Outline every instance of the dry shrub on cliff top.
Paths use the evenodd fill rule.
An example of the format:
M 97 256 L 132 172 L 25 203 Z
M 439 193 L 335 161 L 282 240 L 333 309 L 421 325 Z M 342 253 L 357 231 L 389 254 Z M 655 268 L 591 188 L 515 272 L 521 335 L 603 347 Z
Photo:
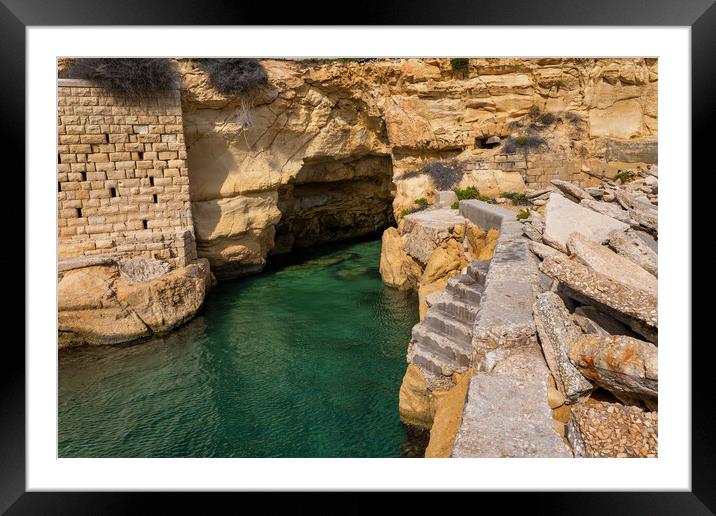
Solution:
M 207 75 L 213 87 L 223 95 L 243 95 L 268 82 L 268 78 L 264 69 L 257 59 L 249 58 L 205 58 L 195 60 Z
M 178 76 L 174 63 L 171 59 L 159 58 L 81 58 L 71 62 L 64 73 L 65 77 L 88 80 L 114 94 L 130 96 L 142 96 L 148 94 L 171 90 L 177 88 Z

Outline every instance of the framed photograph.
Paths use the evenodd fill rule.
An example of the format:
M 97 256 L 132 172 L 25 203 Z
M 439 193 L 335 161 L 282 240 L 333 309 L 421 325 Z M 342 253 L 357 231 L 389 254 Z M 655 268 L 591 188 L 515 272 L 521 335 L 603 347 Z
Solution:
M 44 2 L 3 1 L 0 10 L 8 148 L 25 148 L 24 190 L 26 203 L 25 350 L 10 346 L 3 386 L 0 509 L 10 514 L 128 512 L 142 491 L 476 491 L 529 491 L 529 502 L 536 510 L 586 513 L 711 514 L 715 508 L 711 403 L 704 399 L 708 346 L 691 346 L 691 162 L 709 148 L 706 118 L 712 114 L 716 9 L 711 1 L 667 2 L 435 3 L 394 2 L 359 11 L 349 24 L 311 17 L 297 6 L 281 10 L 224 4 Z

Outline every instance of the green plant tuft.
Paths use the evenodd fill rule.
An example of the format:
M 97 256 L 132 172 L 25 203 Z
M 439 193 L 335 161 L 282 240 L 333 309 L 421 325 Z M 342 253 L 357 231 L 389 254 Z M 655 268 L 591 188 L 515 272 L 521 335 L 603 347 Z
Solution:
M 516 219 L 518 220 L 522 220 L 527 219 L 530 215 L 530 214 L 529 210 L 525 209 L 523 209 L 516 215 Z
M 476 187 L 472 186 L 462 189 L 457 188 L 453 190 L 459 200 L 478 199 L 480 196 L 480 194 Z
M 459 209 L 459 202 L 457 201 L 453 203 L 452 202 L 451 209 Z
M 636 176 L 631 170 L 626 170 L 624 171 L 619 171 L 619 173 L 615 176 L 623 183 L 627 183 L 634 180 Z
M 515 205 L 523 205 L 530 204 L 526 194 L 517 192 L 503 192 L 499 194 L 499 197 L 504 198 L 510 199 Z
M 469 58 L 453 58 L 449 60 L 453 71 L 467 71 L 469 64 Z
M 415 202 L 419 207 L 423 208 L 427 208 L 429 204 L 428 200 L 425 198 L 418 198 L 420 199 L 416 199 Z

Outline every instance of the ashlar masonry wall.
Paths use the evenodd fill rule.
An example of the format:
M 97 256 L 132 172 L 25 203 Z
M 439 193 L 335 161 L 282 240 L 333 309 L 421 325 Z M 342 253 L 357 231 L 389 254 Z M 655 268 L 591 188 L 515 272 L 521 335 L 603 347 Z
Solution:
M 60 78 L 58 85 L 58 245 L 60 259 L 99 255 L 122 257 L 143 256 L 164 259 L 180 267 L 196 258 L 196 251 L 189 193 L 189 183 L 179 90 L 144 97 L 140 99 L 115 96 L 87 81 Z

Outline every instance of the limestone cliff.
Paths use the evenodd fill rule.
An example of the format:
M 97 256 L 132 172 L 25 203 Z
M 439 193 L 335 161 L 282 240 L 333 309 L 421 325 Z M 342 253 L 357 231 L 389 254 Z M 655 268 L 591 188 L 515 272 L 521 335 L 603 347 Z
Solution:
M 589 185 L 593 176 L 614 175 L 625 163 L 656 162 L 657 106 L 657 61 L 653 59 L 471 59 L 467 71 L 453 71 L 449 59 L 383 59 L 356 61 L 262 60 L 270 85 L 243 98 L 223 96 L 214 90 L 204 72 L 191 60 L 178 60 L 182 76 L 182 105 L 192 205 L 199 255 L 208 258 L 219 278 L 259 271 L 271 252 L 287 252 L 293 247 L 366 234 L 385 228 L 404 208 L 410 208 L 419 197 L 431 199 L 435 189 L 474 185 L 487 195 L 547 184 L 556 177 Z

